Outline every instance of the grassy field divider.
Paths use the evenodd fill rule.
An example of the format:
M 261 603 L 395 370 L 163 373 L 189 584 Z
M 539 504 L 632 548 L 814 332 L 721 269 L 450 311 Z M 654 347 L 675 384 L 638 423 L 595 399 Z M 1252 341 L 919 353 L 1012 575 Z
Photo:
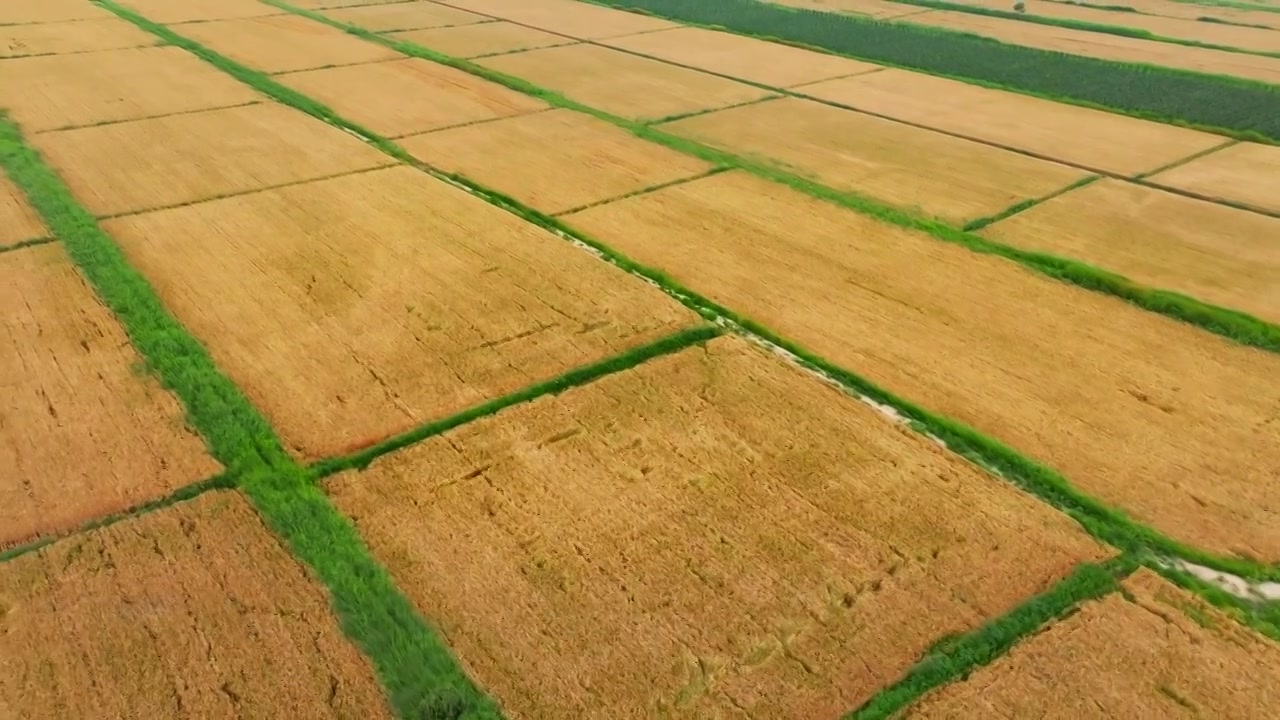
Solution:
M 37 238 L 25 240 L 0 246 L 0 254 L 14 251 L 29 247 L 33 247 L 56 242 L 56 238 L 50 237 Z
M 974 232 L 1030 209 L 1043 203 L 1102 179 L 1103 175 L 1089 175 L 1067 186 L 1049 194 L 1038 198 L 1028 198 L 1005 209 L 997 214 L 973 220 L 965 224 L 962 229 L 965 232 Z
M 1187 591 L 1197 595 L 1238 622 L 1247 626 L 1280 643 L 1280 601 L 1243 598 L 1232 593 L 1220 586 L 1201 579 L 1186 571 L 1158 558 L 1146 559 L 1143 564 L 1169 581 Z
M 1002 257 L 1054 279 L 1122 299 L 1130 304 L 1198 327 L 1244 345 L 1280 353 L 1280 326 L 1232 309 L 1213 305 L 1177 292 L 1143 286 L 1122 275 L 1069 258 L 1016 248 L 883 203 L 857 193 L 837 190 L 779 168 L 729 153 L 643 123 L 622 118 L 577 102 L 523 80 L 456 57 L 445 55 L 406 41 L 390 38 L 278 0 L 261 0 L 267 4 L 316 21 L 409 56 L 452 67 L 563 108 L 581 112 L 631 132 L 635 136 L 719 166 L 740 169 L 892 225 L 924 233 L 942 241 L 957 244 L 975 252 Z M 381 150 L 499 201 L 525 215 L 551 219 L 511 199 L 459 176 L 430 168 L 412 158 L 394 143 L 348 121 L 340 120 L 334 124 L 366 136 Z M 294 103 L 289 99 L 298 94 L 284 87 L 279 94 L 274 88 L 258 87 L 261 91 L 324 119 L 336 117 L 332 110 L 306 99 Z
M 652 359 L 677 352 L 706 342 L 723 334 L 723 329 L 710 325 L 700 325 L 590 365 L 579 367 L 554 378 L 468 408 L 458 413 L 426 424 L 351 455 L 321 460 L 310 467 L 311 476 L 317 480 L 345 470 L 363 470 L 381 456 L 471 422 L 497 413 L 508 408 L 544 397 L 557 395 L 571 389 L 585 385 L 604 377 L 634 368 Z
M 1120 582 L 1137 568 L 1138 563 L 1128 555 L 1099 564 L 1084 563 L 1045 592 L 1033 597 L 1006 614 L 970 632 L 944 639 L 932 648 L 898 681 L 882 690 L 861 706 L 844 715 L 843 720 L 888 720 L 935 689 L 966 677 L 973 671 L 998 659 L 1017 643 L 1037 633 L 1074 612 L 1082 604 L 1118 591 Z
M 459 175 L 440 172 L 415 162 L 416 166 L 452 182 L 502 208 L 573 243 L 583 246 L 617 267 L 649 281 L 703 317 L 792 354 L 803 366 L 823 374 L 864 398 L 893 408 L 917 430 L 945 442 L 952 450 L 1068 514 L 1099 539 L 1124 551 L 1151 551 L 1251 579 L 1280 579 L 1280 569 L 1248 559 L 1221 557 L 1187 546 L 1153 529 L 1134 522 L 1122 512 L 1083 494 L 1061 475 L 968 426 L 930 412 L 813 353 L 760 324 L 688 288 L 663 271 L 636 262 L 602 242 L 576 230 L 561 221 Z M 517 79 L 488 71 L 475 73 L 554 103 L 619 124 L 641 137 L 664 136 L 671 147 L 720 165 L 739 161 L 735 156 L 594 110 Z M 298 9 L 279 0 L 262 0 L 268 4 L 310 18 L 408 54 L 466 70 L 470 63 L 335 21 L 314 12 Z M 991 253 L 1033 256 L 954 229 L 938 222 L 922 220 L 899 210 L 875 206 L 870 214 L 888 217 L 893 224 L 931 229 L 937 236 Z M 1123 278 L 1071 261 L 1041 256 L 1060 265 L 1063 276 L 1076 272 L 1112 283 L 1106 289 L 1129 289 L 1140 302 L 1177 295 L 1134 286 Z M 813 196 L 842 203 L 851 202 L 846 195 L 765 166 L 752 166 L 755 173 L 793 186 Z M 335 119 L 339 127 L 358 128 L 317 103 L 309 100 L 294 107 L 305 110 L 311 106 Z M 352 131 L 370 135 L 372 143 L 404 153 L 392 142 L 361 129 Z M 259 74 L 261 92 L 272 94 L 277 82 Z M 1280 348 L 1280 328 L 1264 326 L 1274 332 L 1273 347 Z M 1199 302 L 1185 297 L 1186 307 L 1204 308 Z M 1223 310 L 1227 317 L 1259 321 Z M 217 64 L 234 62 L 205 50 L 218 58 Z M 294 98 L 298 94 L 290 92 L 281 97 Z

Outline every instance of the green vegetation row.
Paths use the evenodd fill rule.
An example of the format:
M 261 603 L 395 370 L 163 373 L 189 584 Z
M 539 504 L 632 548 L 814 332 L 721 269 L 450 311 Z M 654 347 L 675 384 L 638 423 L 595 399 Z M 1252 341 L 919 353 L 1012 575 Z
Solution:
M 1027 458 L 1002 443 L 952 419 L 936 415 L 811 352 L 762 325 L 682 285 L 664 271 L 637 263 L 608 245 L 518 201 L 459 175 L 426 169 L 463 186 L 529 222 L 574 239 L 596 250 L 604 259 L 629 272 L 647 278 L 698 314 L 726 321 L 789 352 L 807 366 L 880 403 L 893 407 L 918 430 L 944 440 L 950 449 L 1014 483 L 1074 518 L 1097 538 L 1131 553 L 1150 550 L 1251 579 L 1280 579 L 1280 570 L 1249 559 L 1221 558 L 1186 545 L 1131 520 L 1125 514 L 1082 493 L 1057 472 Z M 1122 277 L 1068 260 L 1014 250 L 946 226 L 841 193 L 775 169 L 749 164 L 739 158 L 582 105 L 527 82 L 409 43 L 385 37 L 276 0 L 263 0 L 269 4 L 407 54 L 461 69 L 563 107 L 587 113 L 629 130 L 639 136 L 717 164 L 735 164 L 768 179 L 789 185 L 815 197 L 838 203 L 897 225 L 927 231 L 939 238 L 981 251 L 1019 259 L 1045 274 L 1116 295 L 1175 317 L 1183 313 L 1203 326 L 1225 321 L 1224 335 L 1247 329 L 1256 330 L 1272 349 L 1280 349 L 1280 329 L 1232 311 L 1216 309 L 1180 295 L 1143 288 Z M 344 120 L 340 126 L 370 136 L 379 147 L 390 146 L 400 155 L 407 154 L 394 143 Z M 265 86 L 258 89 L 269 94 L 275 91 Z
M 900 67 L 1063 102 L 1108 110 L 1151 120 L 1209 130 L 1233 137 L 1272 143 L 1280 142 L 1280 87 L 1253 81 L 1146 65 L 1123 63 L 1003 43 L 989 38 L 920 25 L 880 21 L 857 16 L 797 9 L 754 0 L 600 0 L 599 4 L 641 12 L 682 23 L 722 29 L 741 34 L 816 49 L 881 64 Z
M 1274 57 L 1280 57 L 1280 54 L 1202 42 L 1191 39 L 1162 36 L 1145 29 L 1026 13 L 951 2 L 944 0 L 891 0 L 901 4 L 1025 22 L 1030 23 L 1160 42 L 1244 54 Z M 909 19 L 895 22 L 911 22 Z
M 959 245 L 976 252 L 1006 258 L 1053 279 L 1112 296 L 1149 311 L 1205 329 L 1240 344 L 1280 353 L 1280 327 L 1239 311 L 1221 307 L 1175 292 L 1144 286 L 1113 272 L 1068 258 L 1017 248 L 887 205 L 858 193 L 833 189 L 774 166 L 744 158 L 689 139 L 673 135 L 651 125 L 622 118 L 582 104 L 524 80 L 405 41 L 394 39 L 330 18 L 318 12 L 292 6 L 282 0 L 262 0 L 268 4 L 327 25 L 407 55 L 452 67 L 542 100 L 554 106 L 587 114 L 628 131 L 637 137 L 706 161 L 716 166 L 740 169 L 895 226 L 928 234 L 938 240 Z M 332 110 L 283 86 L 267 91 L 276 98 L 337 125 L 368 137 L 375 146 L 403 161 L 416 164 L 416 160 L 396 144 L 344 119 L 337 119 Z M 467 185 L 467 178 L 432 170 L 437 174 Z M 479 193 L 494 198 L 497 192 L 470 184 Z M 521 205 L 510 198 L 502 198 L 511 207 Z

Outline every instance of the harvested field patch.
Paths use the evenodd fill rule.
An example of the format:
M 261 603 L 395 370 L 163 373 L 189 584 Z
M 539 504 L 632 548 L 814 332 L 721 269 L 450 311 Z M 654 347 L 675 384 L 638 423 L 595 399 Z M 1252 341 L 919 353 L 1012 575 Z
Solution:
M 389 4 L 376 4 L 327 10 L 323 14 L 332 20 L 357 26 L 375 32 L 385 32 L 461 25 L 489 21 L 487 17 L 423 0 L 413 2 L 401 2 Z
M 325 593 L 262 523 L 252 507 L 237 492 L 209 492 L 195 499 L 58 542 L 0 566 L 0 706 L 27 720 L 122 717 L 157 720 L 185 717 L 391 718 L 392 714 L 370 664 L 343 635 Z
M 1224 142 L 1220 136 L 1095 110 L 896 69 L 799 87 L 796 92 L 862 110 L 1100 171 L 1129 175 L 1149 171 L 1211 148 Z
M 981 717 L 995 720 L 1033 717 L 1078 720 L 1109 720 L 1113 718 L 1159 718 L 1171 720 L 1216 717 L 1244 720 L 1268 720 L 1275 716 L 1274 698 L 1280 695 L 1280 646 L 1144 568 L 1122 584 L 1133 600 L 1116 593 L 1084 605 L 1080 611 L 1019 644 L 994 664 L 977 670 L 965 680 L 938 690 L 901 715 L 905 719 Z
M 155 45 L 155 38 L 129 23 L 113 18 L 108 19 L 6 26 L 0 26 L 0 58 L 109 50 Z
M 463 175 L 546 213 L 555 214 L 709 171 L 712 165 L 643 140 L 604 121 L 565 109 L 404 138 L 401 145 L 417 158 L 434 167 Z
M 535 50 L 481 59 L 477 63 L 501 72 L 523 78 L 541 87 L 553 90 L 591 107 L 632 119 L 649 120 L 741 103 L 769 96 L 767 91 L 727 79 L 610 49 L 592 45 L 575 45 Z
M 289 72 L 331 66 L 347 65 L 399 58 L 399 54 L 378 44 L 359 39 L 342 31 L 296 15 L 282 15 L 251 19 L 241 19 L 192 24 L 179 29 L 182 35 L 242 64 L 267 73 Z
M 1280 433 L 1275 432 L 1280 401 L 1280 356 L 1240 345 L 1112 298 L 1040 276 L 1014 263 L 892 226 L 740 172 L 729 172 L 567 215 L 566 220 L 630 257 L 759 322 L 817 354 L 921 406 L 967 424 L 1056 469 L 1083 490 L 1182 541 L 1225 555 L 1236 554 L 1274 563 L 1280 555 Z
M 283 14 L 285 11 L 256 0 L 181 0 L 177 2 L 173 0 L 116 0 L 119 5 L 131 9 L 155 23 L 173 24 L 197 21 L 239 19 Z
M 863 73 L 881 69 L 878 65 L 733 34 L 697 28 L 686 27 L 612 39 L 602 43 L 609 46 L 712 72 L 774 87 L 785 87 Z
M 277 78 L 281 83 L 325 104 L 347 119 L 384 136 L 395 137 L 480 121 L 512 116 L 544 109 L 548 106 L 542 101 L 454 68 L 411 57 L 398 61 L 325 69 L 287 75 Z
M 318 9 L 341 8 L 355 6 L 373 6 L 399 4 L 405 0 L 294 0 L 288 4 L 301 8 Z
M 420 45 L 450 56 L 467 58 L 577 43 L 577 40 L 548 32 L 502 21 L 478 24 L 417 30 L 391 34 L 396 39 Z
M 1280 58 L 1211 49 L 1026 22 L 1020 20 L 983 16 L 970 13 L 947 11 L 935 11 L 906 17 L 901 21 L 976 34 L 1012 44 L 1116 61 L 1141 63 L 1198 72 L 1231 76 L 1275 84 L 1280 82 Z
M 750 157 L 758 158 L 840 190 L 859 192 L 899 207 L 915 209 L 957 224 L 994 214 L 1021 201 L 1047 195 L 1085 177 L 1086 171 L 884 119 L 803 99 L 783 98 L 692 117 L 662 126 L 663 130 Z
M 513 717 L 718 717 L 835 718 L 902 674 L 940 635 L 968 630 L 1048 587 L 1081 562 L 1108 554 L 1069 519 L 740 338 L 724 338 L 474 422 L 376 461 L 366 472 L 334 476 L 327 489 L 421 612 L 438 623 L 471 676 L 496 696 Z
M 982 234 L 1009 245 L 1081 260 L 1129 277 L 1145 285 L 1173 290 L 1211 303 L 1246 312 L 1276 324 L 1280 321 L 1280 219 L 1116 180 L 1104 180 L 1064 194 L 986 228 Z
M 353 451 L 413 427 L 660 338 L 696 323 L 695 316 L 654 288 L 500 209 L 415 169 L 397 167 L 107 221 L 104 225 L 178 318 L 281 433 L 287 446 L 307 460 Z
M 43 134 L 30 138 L 86 209 L 99 216 L 143 211 L 389 165 L 396 161 L 354 137 L 303 113 L 273 102 Z
M 581 39 L 590 40 L 678 27 L 675 23 L 647 15 L 627 12 L 571 0 L 447 0 L 444 4 L 524 25 Z
M 244 104 L 260 99 L 256 92 L 174 46 L 106 51 L 98 53 L 23 58 L 0 61 L 0 104 L 27 133 Z
M 80 276 L 59 244 L 51 244 L 0 253 L 0 345 L 10 349 L 0 355 L 0 387 L 5 387 L 4 430 L 0 438 L 0 548 L 76 527 L 91 519 L 155 499 L 221 471 L 206 453 L 200 440 L 185 427 L 181 405 L 152 378 L 139 370 L 140 361 L 123 331 Z
M 0 248 L 17 243 L 47 236 L 48 232 L 42 220 L 30 205 L 25 194 L 0 170 Z
M 835 13 L 861 15 L 886 20 L 906 15 L 911 15 L 932 11 L 922 7 L 883 0 L 764 0 L 775 4 L 804 9 Z
M 0 24 L 50 23 L 86 19 L 97 19 L 114 17 L 109 12 L 84 0 L 6 0 L 0 7 Z
M 1276 184 L 1280 175 L 1280 147 L 1246 143 L 1239 143 L 1146 178 L 1149 182 L 1197 194 L 1204 197 L 1231 201 L 1280 214 L 1280 187 Z

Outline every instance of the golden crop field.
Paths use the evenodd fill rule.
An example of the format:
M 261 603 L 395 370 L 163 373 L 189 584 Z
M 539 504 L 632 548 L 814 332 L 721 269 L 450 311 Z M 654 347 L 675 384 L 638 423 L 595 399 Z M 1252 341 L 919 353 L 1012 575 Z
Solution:
M 1265 83 L 1280 36 L 1257 7 L 1144 0 L 1123 13 L 1097 3 L 1032 0 L 1018 12 L 989 0 L 12 0 L 0 4 L 0 720 L 223 718 L 461 720 L 762 720 L 1271 718 L 1280 684 L 1280 93 Z

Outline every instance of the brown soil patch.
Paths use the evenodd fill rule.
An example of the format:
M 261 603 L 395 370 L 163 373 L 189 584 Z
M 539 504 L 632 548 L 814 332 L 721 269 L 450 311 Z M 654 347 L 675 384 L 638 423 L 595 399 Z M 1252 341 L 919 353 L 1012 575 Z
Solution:
M 170 24 L 198 21 L 236 19 L 283 14 L 285 11 L 256 0 L 181 0 L 177 3 L 173 0 L 118 0 L 120 4 L 157 23 Z
M 1171 720 L 1216 717 L 1243 720 L 1268 720 L 1275 717 L 1274 697 L 1280 696 L 1280 647 L 1192 595 L 1145 569 L 1123 583 L 1132 601 L 1117 593 L 1084 605 L 1079 612 L 1021 643 L 993 665 L 976 670 L 968 679 L 935 692 L 903 714 L 904 719 L 981 717 L 995 720 L 1036 717 L 1088 720 L 1110 720 L 1114 718 L 1159 718 Z
M 890 19 L 906 15 L 912 15 L 931 11 L 925 8 L 883 0 L 764 0 L 773 4 L 825 12 L 862 15 L 879 19 Z
M 880 69 L 878 65 L 728 33 L 696 28 L 680 28 L 608 40 L 605 44 L 625 50 L 696 68 L 774 87 L 784 87 L 864 73 Z
M 577 43 L 574 39 L 536 29 L 501 21 L 444 28 L 436 28 L 394 33 L 391 37 L 432 49 L 450 56 L 467 58 Z
M 42 220 L 30 205 L 24 193 L 0 169 L 0 248 L 17 243 L 47 236 L 48 232 Z
M 472 24 L 489 20 L 483 16 L 431 2 L 419 1 L 369 5 L 329 10 L 322 14 L 332 19 L 376 32 L 382 32 Z
M 879 72 L 800 87 L 796 91 L 839 104 L 1105 172 L 1132 175 L 1152 170 L 1223 143 L 1220 136 L 973 85 L 890 68 Z
M 523 114 L 547 108 L 544 102 L 457 69 L 415 58 L 396 61 L 327 69 L 287 75 L 278 78 L 280 82 L 331 107 L 342 116 L 384 136 L 396 137 L 479 121 Z
M 1247 555 L 1270 563 L 1280 559 L 1280 484 L 1273 482 L 1280 467 L 1280 356 L 1242 346 L 1114 299 L 1046 278 L 1010 262 L 900 229 L 736 171 L 717 175 L 567 216 L 567 221 L 641 263 L 668 272 L 677 280 L 902 397 L 967 424 L 1060 471 L 1082 489 L 1181 540 L 1218 553 Z
M 592 5 L 573 0 L 448 0 L 442 4 L 460 7 L 474 12 L 581 39 L 598 39 L 679 27 L 674 23 L 651 16 Z
M 877 117 L 801 99 L 784 98 L 693 117 L 662 126 L 664 130 L 749 157 L 761 159 L 840 190 L 855 191 L 903 208 L 913 209 L 957 223 L 998 213 L 1021 200 L 1046 196 L 1086 176 L 1085 171 Z
M 33 132 L 244 104 L 260 98 L 255 92 L 175 46 L 107 51 L 97 53 L 23 58 L 0 61 L 0 103 L 27 132 Z M 41 88 L 39 93 L 29 91 L 34 87 Z
M 1272 30 L 1197 21 L 1194 17 L 1185 19 L 1155 16 L 1132 12 L 1118 12 L 1057 2 L 1031 0 L 1025 3 L 1026 15 L 1074 20 L 1106 25 L 1146 30 L 1163 37 L 1193 41 L 1260 52 L 1280 52 L 1280 34 Z M 959 4 L 1008 11 L 1012 5 L 1004 0 L 955 0 Z M 1205 11 L 1214 9 L 1201 6 Z
M 31 140 L 63 178 L 85 208 L 100 216 L 154 209 L 393 164 L 394 160 L 354 137 L 301 112 L 275 103 L 261 104 L 36 135 Z
M 269 73 L 286 72 L 391 59 L 401 57 L 398 53 L 371 42 L 360 39 L 335 28 L 296 15 L 283 15 L 252 19 L 242 19 L 192 24 L 181 28 L 181 34 L 221 54 L 255 69 Z
M 645 141 L 609 123 L 564 108 L 543 113 L 405 138 L 401 143 L 411 154 L 433 167 L 460 174 L 503 193 L 545 213 L 554 214 L 706 172 L 712 165 Z
M 368 660 L 344 637 L 324 592 L 261 522 L 252 507 L 236 492 L 218 492 L 62 541 L 0 566 L 0 704 L 25 719 L 110 718 L 169 720 L 182 717 L 223 718 L 392 718 L 391 711 Z
M 155 37 L 122 20 L 109 19 L 8 26 L 0 26 L 0 58 L 108 50 L 155 45 Z
M 1079 562 L 1108 554 L 1063 516 L 881 416 L 878 412 L 739 339 L 722 339 L 476 422 L 383 459 L 366 472 L 336 477 L 329 491 L 419 609 L 441 627 L 471 675 L 496 695 L 513 717 L 691 717 L 835 718 L 896 678 L 940 635 L 970 629 L 1051 585 Z
M 112 13 L 82 0 L 6 0 L 0 7 L 0 24 L 50 23 L 86 19 L 96 19 L 115 18 Z
M 207 346 L 214 358 L 268 417 L 294 451 L 311 460 L 360 448 L 416 426 L 651 341 L 693 324 L 695 317 L 658 290 L 492 205 L 414 169 L 401 167 L 294 186 L 114 220 L 104 224 L 182 322 Z
M 588 106 L 632 119 L 651 120 L 756 100 L 771 95 L 767 91 L 720 77 L 611 49 L 590 45 L 574 45 L 529 51 L 478 60 L 478 64 L 528 80 L 539 86 L 559 92 Z
M 69 530 L 89 520 L 154 499 L 219 472 L 219 465 L 207 456 L 200 440 L 184 426 L 182 407 L 154 379 L 138 371 L 140 362 L 122 329 L 81 278 L 60 245 L 52 244 L 0 253 L 0 306 L 7 310 L 0 318 L 0 345 L 9 349 L 0 355 L 0 386 L 5 387 L 4 431 L 0 437 L 0 547 L 31 540 L 36 536 Z
M 1250 313 L 1268 321 L 1280 323 L 1280 220 L 1275 218 L 1115 180 L 1104 180 L 1065 194 L 987 228 L 982 234 L 1013 246 L 1078 259 L 1127 276 L 1146 285 L 1180 292 L 1208 302 Z
M 1280 178 L 1280 148 L 1252 143 L 1239 143 L 1149 177 L 1149 182 L 1194 193 L 1209 198 L 1227 200 L 1280 214 L 1280 192 L 1275 179 Z
M 903 18 L 903 22 L 939 27 L 977 34 L 1013 44 L 1123 62 L 1136 62 L 1186 70 L 1245 78 L 1273 84 L 1280 82 L 1280 58 L 1209 49 L 1176 44 L 1038 24 L 1018 20 L 982 16 L 963 12 L 936 11 Z

